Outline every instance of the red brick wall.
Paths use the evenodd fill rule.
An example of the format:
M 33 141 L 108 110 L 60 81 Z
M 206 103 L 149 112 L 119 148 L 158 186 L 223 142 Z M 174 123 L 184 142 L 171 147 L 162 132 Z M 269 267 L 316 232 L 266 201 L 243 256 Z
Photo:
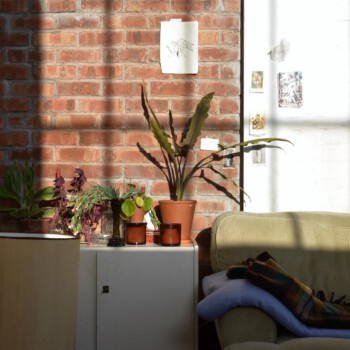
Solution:
M 173 111 L 177 125 L 182 126 L 202 95 L 212 91 L 216 92 L 204 136 L 219 138 L 221 143 L 230 143 L 239 140 L 240 82 L 240 0 L 58 0 L 1 0 L 0 5 L 0 145 L 1 175 L 5 166 L 14 160 L 31 160 L 36 162 L 41 183 L 51 184 L 57 167 L 62 168 L 62 174 L 68 179 L 72 178 L 74 167 L 82 167 L 90 181 L 109 181 L 119 184 L 131 182 L 146 186 L 146 190 L 157 199 L 168 198 L 168 191 L 163 179 L 155 167 L 143 158 L 135 145 L 138 140 L 149 149 L 157 149 L 156 144 L 146 126 L 140 102 L 140 84 L 145 81 L 156 112 L 166 115 L 169 108 Z M 160 72 L 159 53 L 160 21 L 178 18 L 199 21 L 199 73 L 195 75 L 165 75 Z M 190 196 L 199 200 L 194 225 L 196 231 L 209 227 L 217 214 L 225 210 L 237 209 L 237 205 L 205 182 L 194 180 L 190 187 Z M 225 169 L 228 175 L 237 176 L 239 163 L 235 169 Z

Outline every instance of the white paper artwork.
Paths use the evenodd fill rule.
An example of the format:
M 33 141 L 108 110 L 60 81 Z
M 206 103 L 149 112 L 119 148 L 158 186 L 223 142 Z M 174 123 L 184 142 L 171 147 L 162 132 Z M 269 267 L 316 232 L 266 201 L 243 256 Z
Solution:
M 298 108 L 302 107 L 303 103 L 302 72 L 296 71 L 297 72 L 278 73 L 278 80 L 279 88 L 278 86 L 279 94 L 279 107 L 291 107 Z
M 184 22 L 172 20 L 161 22 L 160 53 L 160 57 L 162 73 L 187 74 L 198 74 L 198 22 L 196 21 Z

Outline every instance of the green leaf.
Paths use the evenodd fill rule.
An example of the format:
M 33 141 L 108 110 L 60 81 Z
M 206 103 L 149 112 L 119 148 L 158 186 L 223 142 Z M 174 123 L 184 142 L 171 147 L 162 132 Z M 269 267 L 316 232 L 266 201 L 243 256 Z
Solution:
M 132 199 L 128 198 L 124 200 L 121 206 L 122 213 L 125 214 L 126 217 L 130 218 L 134 213 L 136 209 L 136 205 L 134 201 Z
M 15 193 L 11 192 L 6 188 L 2 187 L 1 189 L 0 187 L 0 199 L 9 200 L 13 200 L 17 201 L 18 197 Z
M 180 144 L 181 147 L 188 147 L 192 150 L 197 140 L 200 135 L 205 122 L 209 114 L 210 104 L 211 106 L 211 101 L 214 95 L 214 92 L 211 92 L 203 97 L 196 107 L 196 110 L 192 116 L 190 125 L 185 138 Z
M 36 205 L 36 206 L 32 207 L 30 212 L 28 212 L 28 218 L 46 218 L 51 217 L 54 213 L 55 211 L 53 207 L 40 207 Z
M 213 167 L 212 164 L 209 164 L 207 168 L 209 169 L 220 176 L 220 177 L 226 181 L 231 183 L 236 187 L 242 191 L 248 198 L 250 198 L 249 196 L 244 190 L 237 182 L 232 179 L 227 177 L 225 174 L 218 170 Z
M 152 118 L 149 121 L 150 128 L 154 136 L 157 140 L 160 147 L 164 149 L 168 154 L 170 158 L 174 159 L 174 153 L 175 153 L 169 140 L 169 136 L 162 127 L 160 127 L 158 123 Z
M 141 196 L 137 196 L 135 199 L 135 203 L 137 207 L 142 208 L 144 204 L 144 200 Z
M 179 151 L 179 146 L 177 143 L 177 136 L 174 127 L 174 123 L 173 114 L 171 110 L 170 109 L 168 113 L 169 121 L 169 125 L 171 136 L 172 141 L 175 154 L 177 154 Z
M 145 116 L 149 125 L 149 127 L 157 141 L 160 147 L 164 149 L 168 154 L 171 159 L 174 159 L 174 151 L 171 144 L 169 140 L 169 136 L 166 132 L 164 128 L 159 122 L 149 102 L 147 95 L 148 94 L 144 92 L 144 88 L 142 88 L 142 93 L 141 97 L 143 102 L 142 106 L 143 106 Z
M 150 197 L 145 197 L 147 198 L 144 198 L 143 209 L 146 213 L 147 212 L 153 207 L 153 199 Z
M 51 217 L 54 213 L 55 211 L 53 207 L 43 207 L 45 208 L 41 208 L 41 215 L 42 213 L 41 217 Z
M 46 187 L 40 189 L 34 193 L 33 199 L 37 200 L 48 201 L 52 200 L 56 197 L 55 192 L 53 187 Z
M 238 147 L 242 147 L 250 145 L 255 145 L 261 143 L 269 143 L 277 141 L 286 142 L 287 142 L 293 145 L 294 144 L 290 141 L 286 139 L 282 138 L 257 138 L 259 139 L 254 139 L 245 141 L 235 144 L 227 146 L 224 146 L 220 144 L 218 146 L 219 150 L 222 151 L 226 149 Z

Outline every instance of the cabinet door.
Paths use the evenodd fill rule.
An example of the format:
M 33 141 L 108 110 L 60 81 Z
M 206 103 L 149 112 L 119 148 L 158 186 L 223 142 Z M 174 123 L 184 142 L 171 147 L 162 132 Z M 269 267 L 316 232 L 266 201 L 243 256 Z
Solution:
M 96 263 L 96 251 L 82 250 L 81 248 L 80 255 L 79 291 L 78 298 L 77 319 L 76 350 L 95 350 L 96 338 Z
M 184 250 L 180 249 L 159 249 L 155 251 L 151 249 L 120 250 L 116 252 L 98 252 L 97 259 L 97 350 L 194 350 L 196 345 L 196 315 L 194 311 L 196 306 L 196 270 L 194 264 L 194 249 Z

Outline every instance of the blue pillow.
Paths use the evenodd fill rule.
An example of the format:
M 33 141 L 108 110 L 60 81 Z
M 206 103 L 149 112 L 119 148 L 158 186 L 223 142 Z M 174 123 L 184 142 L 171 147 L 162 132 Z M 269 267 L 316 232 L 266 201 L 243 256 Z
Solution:
M 293 315 L 289 309 L 270 293 L 254 285 L 246 279 L 240 279 L 232 280 L 227 278 L 225 270 L 208 276 L 203 279 L 203 289 L 206 297 L 199 302 L 197 308 L 199 316 L 206 320 L 210 321 L 220 317 L 227 311 L 236 307 L 255 307 L 261 309 L 272 317 L 277 322 L 294 334 L 303 337 L 322 337 L 345 338 L 350 338 L 350 329 L 333 329 L 310 327 L 306 325 Z

